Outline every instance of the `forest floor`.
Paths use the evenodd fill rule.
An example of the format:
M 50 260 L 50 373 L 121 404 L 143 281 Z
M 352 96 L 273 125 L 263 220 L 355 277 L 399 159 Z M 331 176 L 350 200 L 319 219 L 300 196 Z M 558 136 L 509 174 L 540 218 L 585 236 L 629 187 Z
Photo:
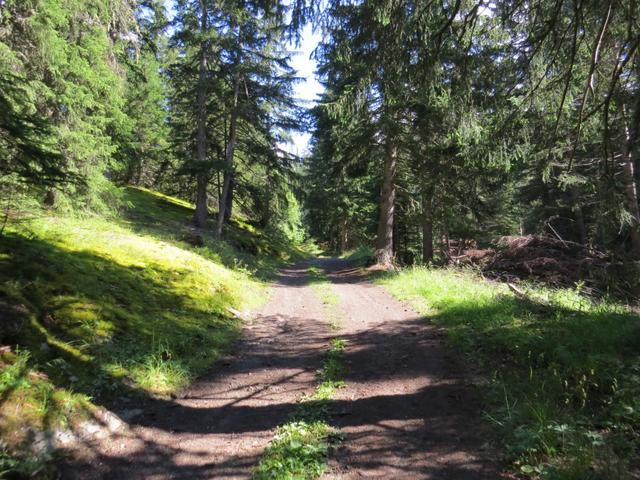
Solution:
M 213 370 L 173 399 L 148 399 L 134 411 L 118 412 L 129 424 L 108 438 L 94 441 L 84 449 L 84 456 L 66 464 L 62 478 L 84 479 L 247 478 L 256 474 L 258 464 L 263 478 L 306 478 L 286 470 L 287 452 L 296 454 L 297 440 L 278 452 L 278 438 L 282 439 L 284 425 L 300 414 L 302 404 L 310 411 L 316 406 L 311 399 L 323 397 L 318 410 L 335 435 L 321 437 L 323 448 L 337 438 L 328 468 L 320 466 L 325 478 L 497 479 L 497 466 L 491 461 L 476 392 L 444 344 L 440 330 L 424 322 L 422 316 L 387 293 L 385 289 L 368 281 L 361 271 L 345 260 L 321 258 L 303 262 L 280 272 L 271 300 L 246 326 L 233 354 L 216 364 Z M 329 384 L 328 395 L 318 395 L 317 381 L 327 369 L 327 348 L 338 340 L 340 346 L 341 380 Z M 271 451 L 277 460 L 265 460 Z

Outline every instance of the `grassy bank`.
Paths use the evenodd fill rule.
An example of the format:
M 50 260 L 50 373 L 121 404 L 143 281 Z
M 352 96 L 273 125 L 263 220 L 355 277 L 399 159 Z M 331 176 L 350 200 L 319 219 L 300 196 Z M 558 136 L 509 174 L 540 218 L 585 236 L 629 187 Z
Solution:
M 3 322 L 0 345 L 4 345 L 0 358 L 0 472 L 10 470 L 29 474 L 43 466 L 31 450 L 35 433 L 73 427 L 93 414 L 97 406 L 142 396 L 169 396 L 183 387 L 208 368 L 238 336 L 239 324 L 227 309 L 253 309 L 266 299 L 267 291 L 260 279 L 273 273 L 281 260 L 296 252 L 273 243 L 247 224 L 235 223 L 227 234 L 229 242 L 218 241 L 188 227 L 193 208 L 184 202 L 148 191 L 129 188 L 125 193 L 125 210 L 116 217 L 85 216 L 80 218 L 43 212 L 10 222 L 0 238 L 0 316 Z
M 494 424 L 507 459 L 518 473 L 528 477 L 550 479 L 626 479 L 638 474 L 640 435 L 640 318 L 623 306 L 606 302 L 595 303 L 580 295 L 578 290 L 549 290 L 531 287 L 524 290 L 529 299 L 520 298 L 503 285 L 485 281 L 474 273 L 443 269 L 412 268 L 378 279 L 398 298 L 411 301 L 431 321 L 446 328 L 453 345 L 467 355 L 469 362 L 487 375 L 487 419 Z

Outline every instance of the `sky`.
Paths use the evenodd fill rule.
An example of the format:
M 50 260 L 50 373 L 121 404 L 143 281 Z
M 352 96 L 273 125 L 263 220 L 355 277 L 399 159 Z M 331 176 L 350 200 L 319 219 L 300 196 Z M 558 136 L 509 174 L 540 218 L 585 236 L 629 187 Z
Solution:
M 302 39 L 301 44 L 296 50 L 296 54 L 292 56 L 291 66 L 298 72 L 297 75 L 303 79 L 294 88 L 294 94 L 296 98 L 302 106 L 311 107 L 323 90 L 322 85 L 316 80 L 315 71 L 317 66 L 315 60 L 310 58 L 313 51 L 316 47 L 322 37 L 319 32 L 313 32 L 311 25 L 307 25 L 302 32 Z M 287 149 L 293 153 L 299 155 L 303 155 L 306 151 L 310 137 L 310 133 L 303 133 L 293 132 L 292 137 L 292 143 Z
M 319 32 L 314 33 L 311 25 L 307 24 L 302 33 L 300 46 L 291 45 L 291 49 L 296 53 L 292 57 L 291 65 L 297 72 L 297 76 L 301 78 L 300 82 L 294 86 L 294 95 L 300 105 L 308 108 L 312 106 L 324 89 L 315 77 L 316 62 L 310 58 L 321 37 Z M 309 133 L 292 132 L 292 142 L 288 145 L 281 145 L 281 148 L 297 155 L 304 155 L 307 151 L 310 135 Z M 165 6 L 167 9 L 168 15 L 171 19 L 175 15 L 174 0 L 164 0 Z

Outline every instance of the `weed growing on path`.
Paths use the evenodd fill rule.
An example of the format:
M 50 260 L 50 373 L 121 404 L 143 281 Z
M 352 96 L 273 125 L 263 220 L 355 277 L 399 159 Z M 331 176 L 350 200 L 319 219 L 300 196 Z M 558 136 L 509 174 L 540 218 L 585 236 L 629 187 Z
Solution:
M 322 302 L 325 307 L 325 309 L 330 325 L 333 330 L 339 329 L 340 316 L 338 307 L 339 303 L 339 298 L 334 291 L 331 283 L 326 274 L 322 269 L 315 267 L 310 267 L 307 272 L 308 281 Z
M 533 478 L 550 479 L 632 479 L 640 448 L 640 355 L 640 318 L 621 305 L 606 302 L 594 303 L 571 290 L 553 290 L 531 287 L 525 290 L 532 300 L 518 298 L 504 285 L 485 281 L 473 273 L 450 269 L 414 268 L 383 276 L 378 280 L 400 299 L 409 300 L 433 322 L 446 327 L 453 345 L 463 350 L 474 365 L 479 365 L 484 372 L 493 372 L 487 392 L 488 416 L 500 433 L 507 458 L 520 473 Z
M 300 400 L 291 421 L 284 425 L 278 427 L 274 438 L 266 449 L 254 476 L 254 480 L 279 480 L 312 479 L 320 477 L 327 469 L 327 459 L 331 449 L 341 438 L 341 434 L 327 423 L 330 413 L 326 405 L 337 389 L 344 386 L 345 367 L 343 361 L 343 356 L 347 341 L 340 339 L 333 339 L 326 354 L 323 367 L 318 373 L 319 383 L 313 395 Z

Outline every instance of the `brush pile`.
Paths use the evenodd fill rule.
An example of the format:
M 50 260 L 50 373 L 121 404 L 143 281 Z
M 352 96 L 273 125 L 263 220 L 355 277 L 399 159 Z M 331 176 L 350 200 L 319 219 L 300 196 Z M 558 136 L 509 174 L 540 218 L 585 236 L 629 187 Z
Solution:
M 499 239 L 495 249 L 471 249 L 462 251 L 460 255 L 451 257 L 451 262 L 458 265 L 478 265 L 487 275 L 507 281 L 526 279 L 537 281 L 553 286 L 562 287 L 573 287 L 579 282 L 584 285 L 585 293 L 616 293 L 631 297 L 638 287 L 640 276 L 640 267 L 637 263 L 616 261 L 608 255 L 577 243 L 539 235 L 506 236 Z

